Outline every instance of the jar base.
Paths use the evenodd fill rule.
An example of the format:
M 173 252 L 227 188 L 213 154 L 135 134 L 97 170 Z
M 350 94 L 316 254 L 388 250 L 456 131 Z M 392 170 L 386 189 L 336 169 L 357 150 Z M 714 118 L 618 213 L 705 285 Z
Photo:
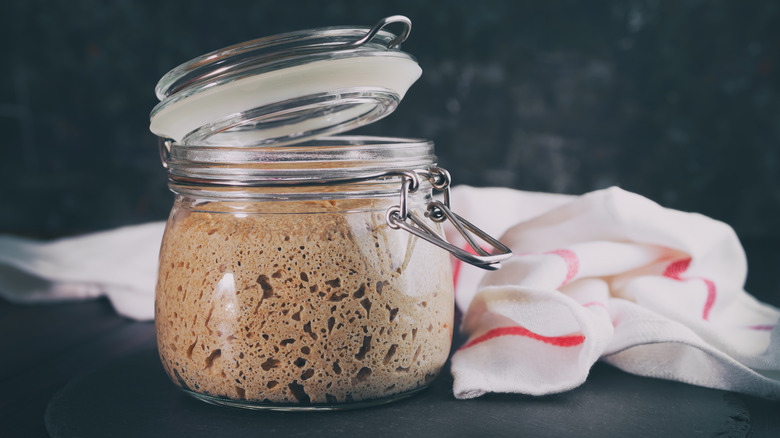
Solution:
M 351 410 L 371 407 L 390 403 L 410 397 L 426 389 L 430 385 L 425 385 L 409 391 L 392 395 L 387 397 L 351 402 L 332 404 L 290 404 L 266 402 L 257 402 L 245 400 L 237 400 L 215 397 L 198 393 L 182 388 L 178 388 L 183 392 L 192 397 L 207 403 L 215 405 L 252 410 L 261 410 L 291 412 L 327 411 Z

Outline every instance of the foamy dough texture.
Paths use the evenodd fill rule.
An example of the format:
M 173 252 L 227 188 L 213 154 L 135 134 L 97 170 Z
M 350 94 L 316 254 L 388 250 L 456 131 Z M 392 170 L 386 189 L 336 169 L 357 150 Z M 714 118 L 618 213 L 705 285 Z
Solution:
M 186 211 L 175 207 L 163 241 L 156 299 L 157 342 L 164 368 L 174 382 L 185 389 L 215 397 L 270 403 L 329 404 L 381 398 L 423 387 L 435 377 L 446 360 L 451 343 L 453 318 L 453 290 L 448 253 L 403 231 L 388 229 L 382 212 L 294 214 L 235 214 Z

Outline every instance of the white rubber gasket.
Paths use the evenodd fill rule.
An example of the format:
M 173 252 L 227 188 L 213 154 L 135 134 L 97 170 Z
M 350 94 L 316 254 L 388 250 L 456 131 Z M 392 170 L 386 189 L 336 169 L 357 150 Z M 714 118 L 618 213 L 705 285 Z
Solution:
M 161 137 L 180 141 L 190 133 L 215 121 L 224 119 L 233 115 L 285 101 L 294 102 L 296 98 L 352 88 L 381 88 L 389 90 L 402 98 L 413 83 L 420 77 L 422 70 L 414 60 L 405 57 L 389 56 L 363 56 L 338 59 L 322 60 L 268 72 L 212 87 L 164 107 L 152 117 L 150 128 L 152 132 Z M 338 123 L 339 118 L 348 120 L 351 115 L 339 115 L 335 113 L 327 117 L 318 117 L 291 125 L 289 130 L 312 129 Z M 276 134 L 282 135 L 286 127 L 278 127 Z

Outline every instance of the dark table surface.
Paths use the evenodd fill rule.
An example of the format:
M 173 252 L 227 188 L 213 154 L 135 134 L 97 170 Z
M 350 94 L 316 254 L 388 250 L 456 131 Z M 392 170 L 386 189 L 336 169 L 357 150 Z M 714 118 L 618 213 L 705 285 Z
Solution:
M 0 437 L 69 436 L 69 431 L 82 430 L 77 436 L 91 436 L 88 430 L 69 426 L 94 414 L 93 436 L 233 436 L 248 431 L 263 436 L 422 436 L 622 436 L 630 432 L 631 436 L 725 436 L 780 437 L 780 404 L 738 394 L 629 375 L 607 365 L 597 363 L 585 385 L 567 393 L 539 398 L 515 395 L 490 395 L 470 401 L 456 401 L 452 395 L 448 367 L 428 390 L 409 399 L 381 407 L 349 412 L 321 413 L 257 413 L 210 406 L 185 397 L 165 382 L 156 358 L 154 327 L 151 322 L 136 322 L 118 316 L 105 299 L 37 306 L 19 306 L 0 300 Z M 746 289 L 765 302 L 780 305 L 780 279 L 775 268 L 780 265 L 780 243 L 757 240 L 744 242 L 750 267 Z M 50 432 L 46 430 L 45 412 L 54 395 L 49 420 Z M 112 389 L 106 382 L 115 382 Z

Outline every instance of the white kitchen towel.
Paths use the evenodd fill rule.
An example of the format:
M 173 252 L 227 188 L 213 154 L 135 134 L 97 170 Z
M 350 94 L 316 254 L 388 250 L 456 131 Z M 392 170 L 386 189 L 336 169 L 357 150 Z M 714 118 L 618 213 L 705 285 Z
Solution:
M 464 263 L 456 264 L 456 303 L 465 313 L 463 328 L 471 337 L 453 356 L 454 393 L 460 398 L 475 397 L 487 392 L 514 392 L 539 395 L 565 391 L 584 383 L 592 364 L 599 358 L 629 372 L 780 399 L 780 311 L 755 300 L 742 289 L 746 274 L 746 258 L 732 229 L 705 216 L 666 209 L 642 197 L 614 188 L 576 197 L 493 188 L 481 189 L 462 186 L 453 189 L 453 207 L 458 213 L 506 242 L 516 254 L 500 271 L 488 273 Z M 135 319 L 152 320 L 158 251 L 165 223 L 159 222 L 45 242 L 0 235 L 0 296 L 19 304 L 107 296 L 120 314 Z M 450 230 L 447 235 L 461 247 L 466 243 Z
M 540 395 L 562 392 L 583 384 L 593 363 L 600 359 L 628 372 L 780 400 L 780 310 L 757 301 L 743 290 L 747 267 L 744 252 L 733 230 L 727 225 L 699 214 L 670 210 L 640 196 L 614 187 L 577 197 L 458 186 L 453 194 L 453 209 L 507 244 L 515 254 L 499 271 L 487 273 L 464 263 L 456 264 L 456 303 L 465 312 L 462 328 L 471 337 L 453 356 L 454 394 L 459 398 L 473 398 L 488 392 L 511 392 Z M 465 248 L 465 242 L 448 228 L 449 237 Z
M 119 314 L 133 319 L 150 320 L 154 317 L 154 292 L 159 251 L 165 222 L 154 222 L 146 224 L 124 227 L 113 230 L 46 242 L 6 235 L 0 236 L 0 296 L 14 303 L 41 303 L 107 296 Z

